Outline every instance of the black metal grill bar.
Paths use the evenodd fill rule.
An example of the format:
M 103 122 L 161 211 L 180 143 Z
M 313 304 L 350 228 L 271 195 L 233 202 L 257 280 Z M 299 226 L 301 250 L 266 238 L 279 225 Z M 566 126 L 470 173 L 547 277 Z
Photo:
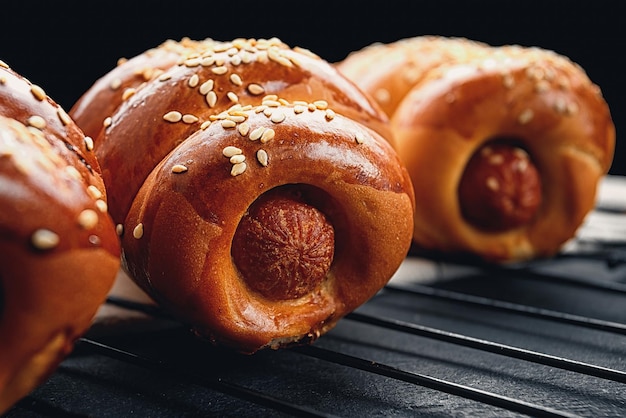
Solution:
M 571 371 L 623 383 L 626 383 L 626 372 L 559 357 L 524 349 L 453 333 L 390 318 L 376 317 L 359 313 L 351 313 L 346 318 L 373 325 L 447 342 L 497 354 Z
M 199 376 L 171 365 L 162 360 L 145 357 L 86 338 L 80 338 L 79 342 L 80 346 L 105 356 L 160 372 L 181 377 L 203 387 L 207 387 L 232 396 L 283 412 L 304 417 L 321 417 L 328 418 L 335 417 L 335 415 L 320 412 L 307 407 L 282 400 L 248 388 L 225 381 L 218 377 Z
M 429 376 L 397 369 L 391 366 L 314 346 L 295 347 L 293 350 L 312 357 L 361 370 L 429 388 L 457 396 L 513 411 L 527 414 L 537 417 L 576 417 L 576 415 L 512 398 L 481 390 Z
M 395 292 L 408 293 L 420 296 L 424 296 L 457 302 L 469 305 L 479 306 L 484 308 L 512 313 L 580 326 L 603 331 L 626 335 L 626 324 L 603 320 L 550 310 L 477 296 L 416 284 L 411 284 L 410 287 L 389 284 L 384 289 Z
M 543 274 L 538 275 L 538 274 L 532 272 L 528 272 L 527 276 L 523 276 L 528 280 L 551 281 L 557 283 L 561 283 L 583 287 L 595 290 L 600 290 L 609 292 L 613 292 L 626 295 L 626 284 L 617 282 L 607 281 L 589 280 L 581 278 Z
M 453 333 L 395 319 L 368 315 L 354 312 L 347 315 L 346 318 L 376 326 L 447 342 L 510 357 L 584 374 L 622 383 L 626 383 L 626 372 L 590 364 L 547 354 L 524 349 Z M 110 298 L 111 302 L 130 309 L 138 310 L 148 313 L 166 316 L 156 307 L 140 303 L 125 301 L 120 298 Z

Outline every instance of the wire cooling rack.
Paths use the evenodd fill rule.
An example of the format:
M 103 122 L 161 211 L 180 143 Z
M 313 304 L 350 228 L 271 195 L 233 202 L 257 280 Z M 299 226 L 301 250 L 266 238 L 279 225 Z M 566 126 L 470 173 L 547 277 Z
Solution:
M 185 326 L 144 300 L 111 294 L 104 308 L 114 312 L 95 324 L 51 378 L 7 413 L 7 417 L 70 416 L 113 417 L 228 416 L 239 417 L 278 416 L 353 417 L 376 416 L 516 416 L 593 417 L 626 415 L 626 202 L 626 183 L 620 178 L 609 178 L 603 184 L 598 205 L 577 236 L 558 257 L 522 265 L 494 266 L 410 256 L 385 288 L 312 345 L 277 351 L 268 350 L 249 356 L 215 348 L 193 337 Z

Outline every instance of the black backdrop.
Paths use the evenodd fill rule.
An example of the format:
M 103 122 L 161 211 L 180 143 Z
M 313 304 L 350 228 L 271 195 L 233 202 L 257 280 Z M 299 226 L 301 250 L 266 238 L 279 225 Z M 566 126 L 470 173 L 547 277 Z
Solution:
M 377 41 L 387 42 L 406 37 L 428 34 L 466 37 L 494 44 L 516 44 L 548 48 L 568 56 L 585 68 L 590 78 L 600 86 L 611 109 L 618 133 L 617 153 L 611 170 L 612 174 L 626 175 L 626 143 L 620 140 L 621 127 L 626 127 L 626 88 L 622 82 L 625 70 L 623 53 L 626 31 L 619 0 L 525 0 L 521 1 L 495 0 L 416 0 L 412 1 L 268 0 L 189 1 L 185 0 L 153 1 L 125 0 L 67 2 L 3 0 L 0 6 L 0 58 L 45 89 L 52 98 L 68 109 L 89 86 L 113 66 L 119 57 L 131 57 L 168 39 L 179 39 L 185 36 L 196 39 L 209 37 L 220 40 L 244 37 L 264 38 L 277 36 L 290 45 L 305 47 L 330 61 L 339 61 L 351 51 Z

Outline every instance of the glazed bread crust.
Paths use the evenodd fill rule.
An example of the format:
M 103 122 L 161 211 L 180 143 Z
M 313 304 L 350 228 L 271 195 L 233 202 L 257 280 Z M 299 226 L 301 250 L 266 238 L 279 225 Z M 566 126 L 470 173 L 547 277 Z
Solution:
M 0 413 L 4 411 L 44 381 L 72 349 L 74 343 L 89 327 L 98 307 L 103 303 L 120 267 L 120 245 L 112 220 L 108 215 L 103 184 L 90 144 L 66 113 L 41 90 L 5 66 L 0 68 Z
M 611 166 L 615 143 L 615 130 L 608 107 L 598 86 L 592 83 L 580 67 L 567 58 L 548 50 L 516 46 L 488 47 L 457 39 L 435 38 L 433 45 L 449 44 L 453 49 L 469 47 L 467 53 L 435 67 L 427 66 L 410 88 L 405 89 L 390 116 L 397 151 L 410 173 L 417 201 L 414 238 L 417 247 L 438 252 L 472 254 L 488 261 L 507 262 L 552 256 L 573 236 L 595 203 L 597 183 Z M 505 190 L 521 190 L 540 202 L 524 223 L 505 228 L 489 228 L 471 221 L 464 213 L 464 207 L 472 207 L 476 202 L 462 201 L 491 194 L 493 200 L 506 201 Z M 485 159 L 485 164 L 492 164 L 493 175 L 481 183 L 471 184 L 464 180 L 473 157 L 504 145 L 529 158 L 522 163 L 502 164 L 503 156 Z M 375 72 L 363 78 L 366 91 L 371 85 L 380 90 L 389 84 L 388 91 L 395 91 L 393 80 L 387 74 Z M 516 170 L 535 170 L 540 180 L 537 185 L 525 187 L 519 177 L 517 186 L 502 181 L 513 178 Z M 430 38 L 419 38 L 379 47 L 388 50 L 400 49 L 405 57 L 407 46 L 434 41 Z M 359 53 L 355 51 L 341 67 L 345 73 L 356 66 Z M 424 48 L 417 48 L 412 59 L 414 64 L 420 57 L 429 63 L 429 58 L 423 56 Z M 407 59 L 399 62 L 396 71 L 400 74 Z M 361 85 L 358 73 L 354 72 L 353 81 Z M 363 60 L 369 62 L 368 53 L 363 53 Z M 534 183 L 534 174 L 525 179 Z

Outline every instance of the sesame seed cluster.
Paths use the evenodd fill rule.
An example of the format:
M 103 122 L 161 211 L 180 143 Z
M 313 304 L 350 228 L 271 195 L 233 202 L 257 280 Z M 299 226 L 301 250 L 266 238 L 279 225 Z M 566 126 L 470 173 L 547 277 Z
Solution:
M 293 117 L 301 114 L 319 111 L 323 112 L 325 121 L 332 121 L 335 117 L 335 112 L 329 108 L 327 101 L 319 100 L 311 103 L 304 101 L 295 101 L 291 103 L 274 95 L 268 95 L 263 98 L 261 104 L 256 106 L 236 104 L 218 114 L 210 115 L 208 120 L 202 123 L 200 129 L 205 130 L 212 124 L 218 124 L 225 130 L 234 130 L 242 137 L 247 138 L 252 142 L 258 142 L 262 146 L 275 139 L 276 133 L 272 127 L 262 126 L 255 127 L 249 123 L 249 113 L 262 114 L 275 125 L 283 122 L 289 117 Z M 230 172 L 233 177 L 245 173 L 247 166 L 247 161 L 242 149 L 235 146 L 226 146 L 222 152 L 231 164 Z M 265 148 L 259 148 L 254 155 L 260 166 L 266 167 L 269 162 L 269 154 Z M 172 173 L 179 174 L 187 172 L 188 168 L 183 163 L 172 166 Z M 354 139 L 357 144 L 361 144 L 365 141 L 363 132 L 356 130 Z M 163 118 L 173 123 L 180 122 L 183 119 L 169 120 L 166 113 Z
M 82 120 L 98 118 L 103 121 L 99 133 L 94 136 L 94 148 L 102 167 L 117 166 L 103 173 L 108 192 L 113 197 L 109 203 L 116 222 L 122 223 L 131 201 L 149 172 L 172 150 L 196 131 L 206 129 L 210 124 L 219 123 L 224 129 L 236 129 L 240 134 L 263 145 L 271 141 L 275 133 L 271 128 L 252 127 L 246 120 L 246 112 L 250 110 L 266 115 L 269 121 L 277 125 L 284 121 L 286 108 L 295 115 L 320 110 L 330 122 L 338 113 L 352 118 L 355 114 L 363 124 L 378 123 L 385 118 L 376 107 L 368 108 L 363 105 L 372 103 L 328 63 L 306 49 L 289 47 L 277 38 L 263 39 L 248 39 L 240 38 L 225 42 L 211 40 L 193 41 L 186 38 L 179 42 L 167 41 L 158 47 L 130 60 L 122 60 L 106 79 L 106 86 L 94 85 L 94 89 L 106 90 L 106 94 L 116 93 L 111 101 L 119 103 L 106 114 L 95 114 L 89 111 L 89 105 L 70 113 L 80 125 Z M 245 173 L 251 162 L 242 155 L 232 155 L 226 168 L 235 177 Z M 271 159 L 271 150 L 259 149 L 253 158 L 262 166 L 267 166 Z M 188 169 L 183 163 L 174 168 L 174 175 L 183 173 Z M 167 52 L 167 63 L 159 61 Z M 127 162 L 121 164 L 119 155 L 123 155 Z M 178 54 L 177 60 L 172 60 L 171 54 Z

